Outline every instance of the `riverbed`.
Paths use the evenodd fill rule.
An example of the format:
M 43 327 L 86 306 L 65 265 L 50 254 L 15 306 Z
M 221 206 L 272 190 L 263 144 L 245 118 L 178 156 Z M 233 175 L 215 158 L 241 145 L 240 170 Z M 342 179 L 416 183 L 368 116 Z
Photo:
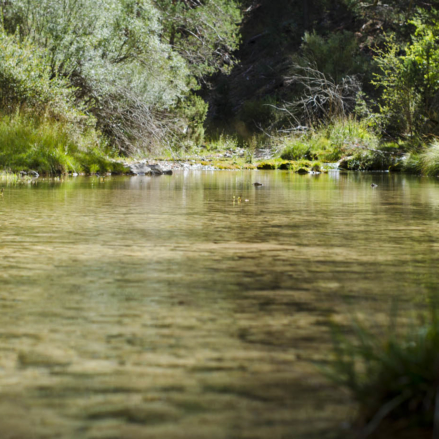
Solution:
M 330 321 L 347 322 L 354 313 L 373 325 L 385 324 L 395 299 L 406 310 L 420 306 L 439 285 L 439 180 L 385 173 L 338 173 L 299 175 L 283 171 L 251 172 L 176 172 L 170 177 L 82 177 L 40 181 L 35 184 L 7 185 L 0 200 L 0 438 L 5 439 L 141 439 L 286 439 L 338 438 L 356 410 L 348 394 L 328 381 L 318 368 L 331 358 Z

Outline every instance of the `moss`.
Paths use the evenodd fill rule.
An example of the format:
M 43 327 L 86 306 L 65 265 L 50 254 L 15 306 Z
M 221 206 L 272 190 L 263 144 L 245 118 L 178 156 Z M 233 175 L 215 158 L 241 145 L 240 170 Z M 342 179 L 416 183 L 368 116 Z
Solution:
M 278 169 L 283 170 L 289 170 L 293 167 L 293 163 L 290 161 L 284 161 L 279 165 Z
M 264 170 L 273 170 L 277 169 L 278 165 L 276 162 L 272 161 L 263 161 L 256 164 L 257 169 Z
M 322 168 L 321 170 L 321 163 L 317 162 L 313 163 L 311 167 L 311 171 L 316 172 L 321 172 Z

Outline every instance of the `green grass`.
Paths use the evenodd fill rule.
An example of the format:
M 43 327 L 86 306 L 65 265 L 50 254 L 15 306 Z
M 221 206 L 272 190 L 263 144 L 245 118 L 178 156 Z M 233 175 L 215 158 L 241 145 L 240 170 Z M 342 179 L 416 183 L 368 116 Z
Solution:
M 280 155 L 283 159 L 290 160 L 317 160 L 324 163 L 336 162 L 344 156 L 352 154 L 359 151 L 367 151 L 376 149 L 379 144 L 379 140 L 377 136 L 364 122 L 351 118 L 337 120 L 332 123 L 318 126 L 311 129 L 305 134 L 300 136 L 294 135 L 281 139 L 283 145 L 283 149 Z
M 19 176 L 16 174 L 11 172 L 7 172 L 3 171 L 4 172 L 0 172 L 0 181 L 8 184 L 15 183 L 19 180 Z
M 349 336 L 339 327 L 334 327 L 334 359 L 326 373 L 336 383 L 348 389 L 359 406 L 359 411 L 357 423 L 362 429 L 360 437 L 367 437 L 385 425 L 386 429 L 393 426 L 398 428 L 432 432 L 439 427 L 434 425 L 435 414 L 439 409 L 439 331 L 438 308 L 432 304 L 429 314 L 425 315 L 421 325 L 412 323 L 407 330 L 400 330 L 392 323 L 385 334 L 378 334 L 367 329 L 355 321 L 352 327 L 353 337 Z
M 423 174 L 430 176 L 439 176 L 439 141 L 435 140 L 419 157 L 420 161 L 420 166 Z
M 71 172 L 114 172 L 121 171 L 121 165 L 113 163 L 109 158 L 104 145 L 95 131 L 91 130 L 76 135 L 69 126 L 52 118 L 35 116 L 18 112 L 10 115 L 0 115 L 0 168 L 14 172 L 34 170 L 42 174 L 50 175 Z

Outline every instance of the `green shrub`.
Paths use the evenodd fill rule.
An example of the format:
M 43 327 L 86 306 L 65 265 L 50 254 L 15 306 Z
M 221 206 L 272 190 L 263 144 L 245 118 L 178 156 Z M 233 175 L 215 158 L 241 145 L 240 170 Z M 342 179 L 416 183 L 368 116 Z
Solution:
M 316 159 L 324 163 L 335 162 L 341 159 L 342 157 L 360 149 L 374 149 L 378 148 L 379 140 L 377 136 L 367 125 L 364 121 L 359 121 L 354 118 L 349 118 L 345 119 L 340 119 L 332 123 L 318 127 L 311 132 L 308 139 L 310 146 L 310 150 L 309 154 L 310 158 Z
M 385 153 L 380 150 L 366 150 L 355 152 L 352 157 L 347 160 L 347 170 L 371 171 L 388 170 L 390 166 L 394 163 L 393 157 L 390 155 Z
M 313 65 L 317 70 L 331 77 L 336 83 L 340 83 L 343 77 L 348 75 L 367 74 L 370 70 L 371 61 L 366 56 L 361 53 L 358 41 L 352 32 L 346 31 L 337 33 L 333 33 L 326 39 L 315 32 L 310 33 L 306 32 L 303 38 L 302 51 L 302 57 L 298 60 L 303 64 Z
M 299 140 L 294 141 L 294 138 L 291 142 L 287 142 L 285 147 L 281 154 L 281 158 L 285 160 L 291 160 L 310 159 L 310 149 L 311 147 L 309 143 L 305 143 Z
M 74 90 L 67 81 L 53 75 L 48 52 L 37 47 L 26 39 L 20 41 L 15 35 L 7 35 L 0 25 L 0 102 L 4 109 L 13 109 L 19 106 L 25 106 L 40 113 L 47 112 L 55 118 L 83 124 L 88 118 L 75 104 Z
M 185 135 L 186 141 L 193 143 L 198 146 L 202 144 L 204 140 L 204 124 L 208 109 L 208 104 L 200 97 L 196 95 L 190 95 L 178 106 L 178 113 L 182 118 L 183 123 L 185 123 Z

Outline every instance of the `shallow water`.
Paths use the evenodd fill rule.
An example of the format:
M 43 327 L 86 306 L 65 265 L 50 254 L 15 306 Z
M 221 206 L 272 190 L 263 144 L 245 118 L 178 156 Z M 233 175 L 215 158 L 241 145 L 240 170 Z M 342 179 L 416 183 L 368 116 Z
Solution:
M 323 378 L 314 363 L 329 359 L 330 343 L 329 319 L 348 319 L 349 313 L 360 312 L 373 323 L 384 322 L 395 298 L 408 309 L 422 303 L 438 285 L 439 239 L 439 180 L 386 174 L 338 174 L 307 176 L 271 171 L 267 172 L 183 172 L 157 178 L 141 177 L 77 178 L 64 181 L 40 181 L 35 185 L 7 186 L 0 202 L 0 438 L 113 439 L 330 438 L 353 410 L 349 397 Z M 253 181 L 261 181 L 265 186 L 254 188 Z

